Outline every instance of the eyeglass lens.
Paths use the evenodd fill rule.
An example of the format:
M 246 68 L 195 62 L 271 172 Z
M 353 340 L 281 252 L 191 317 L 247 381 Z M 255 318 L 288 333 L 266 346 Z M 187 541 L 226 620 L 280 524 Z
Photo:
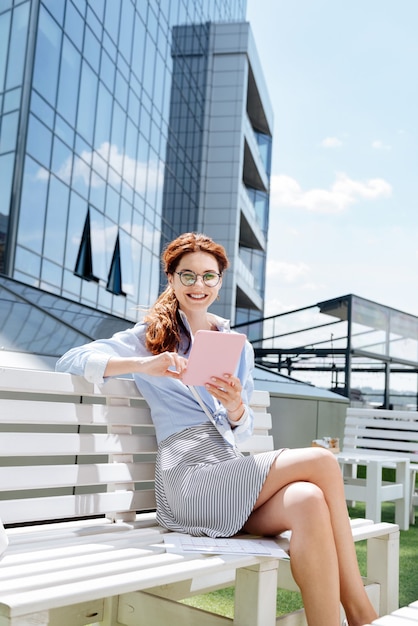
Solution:
M 220 279 L 220 275 L 214 272 L 207 272 L 202 275 L 199 275 L 191 271 L 187 272 L 178 272 L 181 282 L 186 286 L 190 286 L 196 283 L 198 277 L 200 276 L 205 284 L 206 285 L 212 287 L 218 284 Z

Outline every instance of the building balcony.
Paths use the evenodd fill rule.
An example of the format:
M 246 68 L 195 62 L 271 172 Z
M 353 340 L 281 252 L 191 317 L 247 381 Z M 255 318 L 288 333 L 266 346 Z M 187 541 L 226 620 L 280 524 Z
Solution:
M 269 188 L 269 180 L 262 157 L 261 156 L 257 140 L 250 121 L 247 114 L 244 119 L 244 168 L 243 175 L 244 183 L 249 186 L 267 192 Z
M 236 300 L 236 306 L 241 308 L 256 309 L 261 311 L 263 306 L 263 300 L 256 286 L 256 280 L 253 274 L 245 264 L 240 257 L 237 257 L 236 262 L 237 293 Z

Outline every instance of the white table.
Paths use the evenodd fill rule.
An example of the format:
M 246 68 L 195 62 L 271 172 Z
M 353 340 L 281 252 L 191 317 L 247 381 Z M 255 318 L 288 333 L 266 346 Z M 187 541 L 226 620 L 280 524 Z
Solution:
M 336 455 L 344 476 L 345 497 L 347 501 L 360 501 L 366 504 L 365 517 L 376 522 L 381 522 L 381 503 L 387 501 L 395 501 L 395 519 L 401 530 L 409 530 L 410 473 L 409 460 L 395 455 L 362 453 L 357 451 L 343 452 Z M 389 467 L 395 468 L 396 477 L 394 482 L 384 482 L 382 478 L 382 469 Z M 356 477 L 356 468 L 359 464 L 366 467 L 366 477 L 362 479 Z

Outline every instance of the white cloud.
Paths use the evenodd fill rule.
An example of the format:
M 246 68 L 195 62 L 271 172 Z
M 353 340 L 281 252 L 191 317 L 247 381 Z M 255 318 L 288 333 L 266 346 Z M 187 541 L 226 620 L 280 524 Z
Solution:
M 292 283 L 296 280 L 304 277 L 309 273 L 309 269 L 308 265 L 302 262 L 294 263 L 285 262 L 274 260 L 269 260 L 267 263 L 267 276 L 269 280 L 276 279 L 282 280 L 286 283 Z
M 388 182 L 380 178 L 371 179 L 364 181 L 358 181 L 351 179 L 344 173 L 337 173 L 335 181 L 329 189 L 316 188 L 304 191 L 296 180 L 286 175 L 280 175 L 272 176 L 271 183 L 271 202 L 274 207 L 295 207 L 318 213 L 341 213 L 360 199 L 372 199 L 391 196 L 392 188 Z
M 374 140 L 372 143 L 372 148 L 378 150 L 382 150 L 387 151 L 391 150 L 391 146 L 386 144 L 380 140 Z
M 328 137 L 324 139 L 323 139 L 321 143 L 321 146 L 325 148 L 335 148 L 339 147 L 343 145 L 342 141 L 336 137 Z
M 155 188 L 162 185 L 163 179 L 163 164 L 159 162 L 139 162 L 119 150 L 118 146 L 104 142 L 96 149 L 92 151 L 84 151 L 72 161 L 72 157 L 67 158 L 56 173 L 59 178 L 70 184 L 71 177 L 81 179 L 86 186 L 97 187 L 104 185 L 106 179 L 116 186 L 120 183 L 123 171 L 123 179 L 139 192 L 144 192 L 146 188 Z M 40 168 L 37 173 L 37 178 L 44 181 L 50 176 L 46 169 Z

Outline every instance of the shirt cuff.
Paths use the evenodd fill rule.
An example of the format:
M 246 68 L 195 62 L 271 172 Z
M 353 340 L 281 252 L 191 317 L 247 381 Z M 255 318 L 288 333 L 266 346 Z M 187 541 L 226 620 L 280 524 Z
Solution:
M 235 421 L 227 419 L 232 427 L 243 425 L 248 419 L 249 417 L 249 412 L 247 407 L 244 403 L 244 411 L 242 415 L 239 419 Z
M 84 374 L 85 379 L 89 382 L 96 384 L 100 384 L 104 382 L 104 373 L 108 362 L 110 358 L 110 354 L 100 353 L 96 353 L 89 356 L 85 365 Z

